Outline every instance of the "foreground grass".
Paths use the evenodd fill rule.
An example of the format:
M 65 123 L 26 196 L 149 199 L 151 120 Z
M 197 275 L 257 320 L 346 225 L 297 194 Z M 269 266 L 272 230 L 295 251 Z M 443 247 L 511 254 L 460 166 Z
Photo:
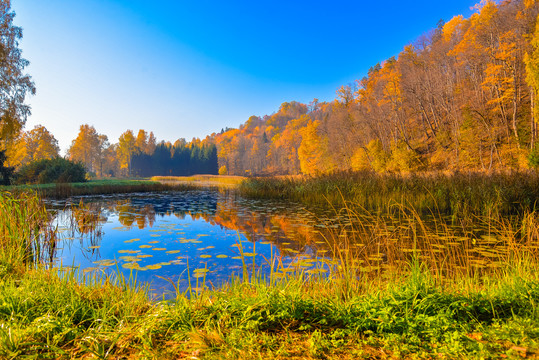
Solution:
M 539 281 L 510 274 L 506 277 L 473 283 L 455 283 L 450 289 L 437 286 L 417 267 L 399 282 L 392 281 L 383 287 L 366 287 L 364 292 L 342 299 L 335 290 L 341 284 L 332 280 L 307 280 L 298 274 L 270 285 L 260 279 L 233 281 L 220 290 L 203 292 L 190 299 L 182 295 L 172 302 L 149 302 L 143 290 L 132 290 L 121 283 L 89 278 L 81 282 L 73 273 L 59 275 L 55 272 L 36 270 L 26 272 L 21 278 L 3 277 L 0 281 L 0 358 L 38 357 L 43 358 L 220 358 L 224 359 L 293 358 L 463 358 L 536 357 L 539 349 L 539 319 L 537 309 L 539 298 Z

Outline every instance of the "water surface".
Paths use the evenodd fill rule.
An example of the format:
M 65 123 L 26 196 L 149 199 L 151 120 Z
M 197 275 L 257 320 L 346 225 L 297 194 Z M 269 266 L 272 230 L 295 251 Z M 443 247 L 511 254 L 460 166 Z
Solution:
M 83 197 L 64 201 L 49 201 L 48 206 L 61 235 L 54 261 L 58 264 L 78 267 L 84 272 L 114 272 L 119 270 L 127 277 L 136 275 L 137 281 L 149 284 L 154 294 L 160 294 L 174 290 L 171 281 L 182 291 L 188 288 L 190 282 L 192 287 L 200 287 L 204 281 L 207 286 L 216 286 L 229 279 L 232 274 L 242 275 L 244 266 L 263 274 L 269 272 L 269 262 L 282 262 L 282 267 L 308 258 L 324 258 L 329 251 L 326 241 L 317 228 L 323 220 L 300 205 L 288 202 L 258 201 L 244 199 L 230 192 L 204 191 L 122 195 L 116 196 Z
M 58 229 L 60 239 L 52 263 L 76 267 L 86 273 L 121 273 L 127 278 L 136 276 L 138 284 L 147 284 L 155 296 L 168 295 L 176 288 L 182 292 L 189 288 L 217 287 L 234 275 L 242 275 L 245 269 L 266 276 L 272 266 L 281 275 L 291 270 L 299 270 L 309 274 L 323 274 L 344 260 L 348 265 L 336 271 L 344 271 L 352 265 L 356 276 L 381 276 L 389 269 L 406 268 L 412 259 L 418 259 L 443 276 L 451 276 L 457 271 L 480 273 L 501 266 L 508 252 L 521 244 L 523 240 L 503 232 L 494 232 L 488 219 L 479 218 L 475 223 L 440 217 L 419 219 L 418 215 L 400 208 L 390 214 L 363 214 L 345 209 L 308 209 L 299 204 L 283 201 L 254 200 L 243 198 L 232 191 L 196 191 L 85 197 L 46 203 Z

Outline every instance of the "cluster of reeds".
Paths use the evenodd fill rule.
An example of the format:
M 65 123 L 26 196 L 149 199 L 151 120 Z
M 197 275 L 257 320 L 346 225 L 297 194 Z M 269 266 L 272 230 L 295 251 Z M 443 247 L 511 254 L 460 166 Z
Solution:
M 502 215 L 520 213 L 526 210 L 534 210 L 539 200 L 539 176 L 536 172 L 522 173 L 497 173 L 493 174 L 475 173 L 462 173 L 446 174 L 442 173 L 422 174 L 380 174 L 368 172 L 342 173 L 312 177 L 249 178 L 240 185 L 239 189 L 242 194 L 251 197 L 288 199 L 316 205 L 342 207 L 346 201 L 371 211 L 386 211 L 395 204 L 406 204 L 421 213 L 427 213 L 434 209 L 445 214 L 451 214 L 456 217 L 474 214 L 495 217 Z
M 4 271 L 17 268 L 37 265 L 40 262 L 49 259 L 55 246 L 56 236 L 56 230 L 50 227 L 49 218 L 44 205 L 35 193 L 20 193 L 15 195 L 8 192 L 4 192 L 0 194 L 0 264 L 4 266 Z
M 186 185 L 192 185 L 207 188 L 234 188 L 240 185 L 246 178 L 241 176 L 209 175 L 194 175 L 192 176 L 154 176 L 150 179 L 153 181 L 157 181 L 164 184 L 177 185 L 181 184 Z

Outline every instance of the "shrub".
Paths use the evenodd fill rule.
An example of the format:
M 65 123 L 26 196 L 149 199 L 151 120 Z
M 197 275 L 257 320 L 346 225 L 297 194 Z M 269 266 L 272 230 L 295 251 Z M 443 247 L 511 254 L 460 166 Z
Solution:
M 59 183 L 82 182 L 86 182 L 86 172 L 84 167 L 82 164 L 73 162 L 62 158 L 57 158 L 53 159 L 44 159 L 33 162 L 21 168 L 15 175 L 15 182 L 18 184 L 32 184 Z

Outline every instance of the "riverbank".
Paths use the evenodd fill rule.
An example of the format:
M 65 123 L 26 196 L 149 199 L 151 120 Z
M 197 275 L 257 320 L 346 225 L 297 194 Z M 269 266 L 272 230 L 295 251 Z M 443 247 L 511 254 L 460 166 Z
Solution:
M 183 295 L 170 302 L 148 302 L 143 290 L 133 290 L 127 286 L 108 280 L 85 278 L 82 284 L 72 272 L 61 276 L 46 270 L 32 270 L 19 277 L 2 276 L 0 283 L 0 356 L 7 359 L 33 355 L 43 358 L 67 358 L 251 359 L 268 358 L 282 359 L 441 358 L 453 359 L 516 358 L 536 358 L 539 347 L 537 303 L 539 299 L 539 281 L 530 274 L 508 272 L 504 277 L 458 282 L 447 288 L 439 286 L 418 268 L 413 268 L 407 276 L 388 282 L 382 286 L 362 282 L 363 291 L 348 297 L 341 297 L 344 284 L 333 279 L 308 281 L 299 274 L 269 285 L 260 279 L 232 282 L 217 291 L 205 291 L 189 299 Z
M 535 358 L 539 352 L 539 322 L 539 256 L 538 213 L 527 213 L 526 222 L 515 228 L 507 222 L 489 221 L 490 239 L 505 243 L 507 250 L 495 255 L 486 245 L 472 248 L 488 258 L 497 255 L 496 260 L 481 263 L 454 249 L 452 242 L 458 240 L 457 233 L 440 225 L 423 223 L 413 212 L 409 216 L 403 211 L 402 226 L 391 229 L 374 224 L 379 230 L 371 245 L 380 247 L 378 255 L 365 259 L 348 244 L 364 242 L 359 232 L 336 233 L 342 246 L 333 248 L 331 271 L 326 274 L 304 271 L 300 268 L 284 269 L 278 259 L 269 259 L 274 269 L 269 277 L 261 278 L 244 257 L 242 273 L 218 289 L 190 288 L 169 301 L 149 300 L 149 288 L 137 287 L 133 279 L 103 277 L 66 270 L 48 270 L 42 265 L 43 243 L 35 234 L 47 229 L 43 221 L 46 213 L 35 196 L 9 198 L 4 194 L 0 208 L 2 237 L 0 244 L 0 358 L 38 357 L 45 358 L 136 358 L 191 359 L 326 358 L 345 359 L 368 358 Z M 422 244 L 403 254 L 405 260 L 389 257 L 388 246 L 405 237 Z M 468 233 L 470 245 L 482 241 Z
M 7 191 L 15 193 L 22 193 L 30 191 L 35 192 L 42 198 L 66 198 L 72 196 L 114 194 L 144 192 L 176 191 L 197 189 L 199 187 L 188 183 L 168 183 L 150 180 L 138 179 L 100 179 L 79 183 L 59 183 L 26 185 L 0 186 L 0 191 Z

